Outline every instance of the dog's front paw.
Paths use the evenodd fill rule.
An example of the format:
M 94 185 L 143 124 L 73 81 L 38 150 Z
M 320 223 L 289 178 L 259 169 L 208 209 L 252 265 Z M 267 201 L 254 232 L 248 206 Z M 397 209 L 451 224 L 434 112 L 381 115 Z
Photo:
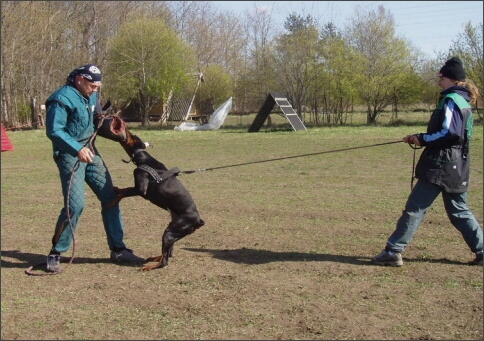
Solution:
M 122 196 L 118 194 L 113 200 L 104 205 L 104 207 L 109 209 L 110 208 L 114 207 L 117 203 L 119 203 L 122 198 Z
M 157 268 L 161 268 L 164 266 L 160 263 L 156 263 L 154 264 L 142 266 L 140 270 L 143 271 L 150 271 Z
M 163 257 L 162 255 L 159 256 L 149 257 L 145 259 L 145 263 L 148 262 L 155 262 L 160 263 L 162 261 Z

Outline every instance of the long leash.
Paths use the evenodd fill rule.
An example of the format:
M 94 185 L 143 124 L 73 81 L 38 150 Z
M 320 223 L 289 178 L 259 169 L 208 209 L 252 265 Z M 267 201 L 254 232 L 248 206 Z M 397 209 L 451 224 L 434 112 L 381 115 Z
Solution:
M 75 171 L 79 168 L 80 162 L 78 159 L 72 167 L 70 172 L 70 176 L 66 198 L 66 202 L 65 204 L 68 223 L 72 237 L 72 253 L 68 264 L 64 267 L 65 268 L 55 272 L 50 272 L 36 273 L 32 271 L 39 267 L 47 264 L 46 262 L 37 264 L 32 266 L 25 270 L 25 274 L 32 276 L 38 276 L 55 275 L 59 274 L 67 268 L 72 262 L 74 258 L 75 252 L 75 235 L 71 220 L 70 213 L 70 209 L 69 200 L 71 188 Z M 97 135 L 97 133 L 103 122 L 105 118 L 105 115 L 101 115 L 101 119 L 100 119 L 95 131 L 90 137 L 88 141 L 84 145 L 84 147 L 88 146 L 89 149 L 94 153 L 93 141 Z M 53 242 L 53 246 L 57 243 L 59 239 L 61 234 L 65 227 L 64 223 L 57 225 L 54 235 Z
M 394 141 L 381 143 L 370 145 L 346 148 L 334 150 L 318 152 L 297 155 L 277 158 L 235 164 L 222 166 L 208 168 L 198 169 L 186 171 L 180 171 L 179 174 L 191 174 L 199 172 L 209 171 L 226 168 L 235 167 L 246 165 L 261 163 L 276 161 L 295 158 L 325 154 L 346 151 L 358 149 L 366 148 L 399 143 L 404 141 L 400 140 Z M 423 148 L 420 146 L 413 145 L 410 143 L 407 144 L 413 149 L 413 155 L 412 172 L 410 186 L 410 190 L 412 190 L 414 185 L 415 176 L 416 156 L 416 150 Z
M 381 143 L 370 145 L 346 148 L 334 150 L 317 152 L 297 155 L 282 157 L 263 160 L 257 161 L 247 162 L 229 165 L 208 168 L 198 169 L 186 171 L 181 171 L 180 174 L 190 174 L 200 172 L 216 170 L 221 169 L 241 166 L 246 165 L 262 163 L 283 160 L 311 156 L 339 152 L 367 148 L 379 146 L 400 143 L 404 141 L 399 140 L 398 141 L 394 141 Z
M 421 146 L 413 145 L 410 143 L 408 143 L 409 145 L 413 150 L 413 156 L 412 171 L 411 182 L 410 186 L 410 190 L 412 191 L 414 186 L 414 181 L 416 178 L 415 174 L 416 162 L 416 150 L 420 149 L 423 147 Z
M 75 172 L 79 166 L 80 163 L 78 159 L 71 168 L 70 175 L 70 179 L 69 181 L 65 205 L 66 209 L 66 213 L 68 220 L 69 225 L 72 236 L 72 246 L 73 244 L 72 254 L 68 263 L 64 269 L 71 264 L 74 258 L 75 250 L 75 244 L 74 231 L 72 225 L 71 218 L 70 220 L 69 200 L 71 187 L 73 176 Z M 25 274 L 32 276 L 37 276 L 56 275 L 62 272 L 63 269 L 53 272 L 49 271 L 40 273 L 33 272 L 33 270 L 38 268 L 47 264 L 46 262 L 31 266 L 25 270 Z M 53 239 L 53 246 L 57 243 L 63 230 L 64 231 L 65 223 L 60 223 L 56 228 Z

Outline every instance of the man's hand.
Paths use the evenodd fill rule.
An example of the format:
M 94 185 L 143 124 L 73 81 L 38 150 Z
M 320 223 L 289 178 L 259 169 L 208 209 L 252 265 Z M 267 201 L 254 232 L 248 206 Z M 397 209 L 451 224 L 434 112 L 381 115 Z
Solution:
M 94 155 L 90 149 L 86 147 L 84 147 L 78 152 L 77 156 L 80 162 L 91 163 Z
M 403 138 L 403 142 L 408 143 L 414 144 L 415 145 L 420 146 L 420 143 L 418 139 L 417 135 L 408 135 Z

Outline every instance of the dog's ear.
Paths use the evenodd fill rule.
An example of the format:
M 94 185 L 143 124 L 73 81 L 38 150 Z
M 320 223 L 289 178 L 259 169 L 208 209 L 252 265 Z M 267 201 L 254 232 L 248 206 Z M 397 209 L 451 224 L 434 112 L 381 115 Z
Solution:
M 105 112 L 111 107 L 111 102 L 109 99 L 103 107 L 102 106 L 102 111 Z

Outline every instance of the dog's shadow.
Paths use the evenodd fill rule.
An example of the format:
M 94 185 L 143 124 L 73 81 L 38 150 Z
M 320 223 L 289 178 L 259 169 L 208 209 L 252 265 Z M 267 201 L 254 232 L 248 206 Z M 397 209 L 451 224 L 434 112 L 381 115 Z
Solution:
M 368 258 L 355 256 L 346 256 L 326 254 L 294 252 L 279 252 L 260 249 L 243 248 L 235 249 L 213 249 L 191 248 L 182 248 L 185 250 L 195 252 L 211 254 L 214 258 L 235 263 L 253 265 L 264 264 L 274 262 L 285 262 L 289 261 L 300 262 L 336 262 L 360 265 L 368 265 L 370 261 Z
M 357 265 L 367 265 L 376 266 L 371 261 L 370 257 L 362 256 L 352 256 L 336 255 L 320 253 L 286 252 L 280 252 L 258 249 L 245 248 L 233 249 L 214 249 L 192 248 L 181 248 L 184 250 L 201 253 L 209 253 L 213 258 L 240 264 L 254 265 L 263 264 L 274 262 L 284 262 L 288 261 L 299 262 L 330 262 L 343 263 Z M 411 259 L 403 258 L 407 262 L 441 263 L 446 264 L 459 264 L 457 265 L 467 264 L 458 261 L 454 261 L 447 259 Z

